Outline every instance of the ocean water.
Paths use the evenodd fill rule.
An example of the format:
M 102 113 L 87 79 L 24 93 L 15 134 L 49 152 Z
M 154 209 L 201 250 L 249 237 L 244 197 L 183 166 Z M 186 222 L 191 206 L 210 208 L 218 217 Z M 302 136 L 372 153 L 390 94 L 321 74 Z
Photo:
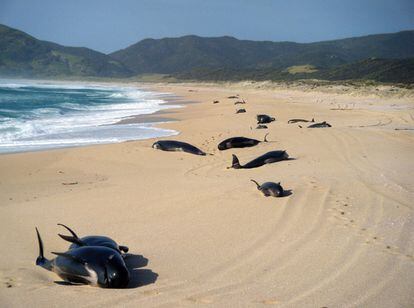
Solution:
M 0 153 L 6 153 L 32 151 L 55 148 L 120 142 L 130 140 L 136 140 L 177 134 L 176 131 L 158 128 L 153 123 L 113 124 L 136 115 L 150 114 L 162 109 L 178 107 L 180 106 L 165 105 L 168 94 L 155 93 L 132 87 L 122 87 L 86 84 L 62 83 L 51 83 L 31 81 L 0 80 Z

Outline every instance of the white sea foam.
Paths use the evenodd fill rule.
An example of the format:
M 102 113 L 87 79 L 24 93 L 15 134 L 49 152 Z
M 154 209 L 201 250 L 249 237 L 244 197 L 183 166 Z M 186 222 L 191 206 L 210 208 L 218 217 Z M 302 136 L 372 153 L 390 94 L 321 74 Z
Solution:
M 47 81 L 29 80 L 16 80 L 0 79 L 0 83 L 1 87 L 8 88 L 29 88 L 27 87 L 50 89 L 63 89 L 76 90 L 89 89 L 106 90 L 125 88 L 123 87 L 117 87 L 110 85 L 92 84 L 86 83 L 66 82 L 62 82 L 52 83 Z
M 96 93 L 86 91 L 82 97 L 96 99 L 98 103 L 83 104 L 72 101 L 64 101 L 56 107 L 47 106 L 26 111 L 25 116 L 0 118 L 0 152 L 15 152 L 81 145 L 118 142 L 128 140 L 135 140 L 176 134 L 175 131 L 156 128 L 149 124 L 112 125 L 123 119 L 137 115 L 150 114 L 162 109 L 180 107 L 180 106 L 165 105 L 163 98 L 166 94 L 160 94 L 142 90 L 132 87 L 119 87 L 102 85 L 82 84 L 52 84 L 33 81 L 27 82 L 13 82 L 0 80 L 0 88 L 36 88 L 61 89 L 67 94 L 72 92 L 66 90 L 96 90 Z M 10 114 L 18 113 L 20 111 L 4 108 L 0 104 L 0 109 Z M 60 90 L 50 92 L 51 94 L 60 93 Z
M 153 138 L 161 136 L 169 136 L 178 134 L 177 131 L 153 127 L 152 124 L 126 124 L 122 125 L 107 126 L 93 129 L 61 134 L 54 134 L 46 135 L 34 139 L 28 138 L 23 140 L 0 143 L 0 153 L 7 153 L 31 151 L 57 148 L 81 146 L 85 145 L 100 144 L 114 143 L 131 140 L 135 140 Z

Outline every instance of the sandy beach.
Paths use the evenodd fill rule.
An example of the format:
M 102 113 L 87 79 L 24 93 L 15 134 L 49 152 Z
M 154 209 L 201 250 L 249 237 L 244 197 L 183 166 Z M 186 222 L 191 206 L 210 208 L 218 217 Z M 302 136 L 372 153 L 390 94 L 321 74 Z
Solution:
M 280 307 L 412 307 L 414 303 L 414 133 L 414 90 L 396 90 L 391 87 L 379 87 L 366 91 L 344 86 L 313 88 L 309 86 L 277 87 L 267 83 L 237 83 L 233 84 L 155 84 L 146 86 L 155 91 L 172 93 L 194 104 L 185 104 L 185 108 L 167 110 L 153 116 L 177 120 L 159 125 L 181 133 L 172 139 L 188 142 L 213 155 L 199 156 L 178 152 L 163 152 L 151 148 L 154 139 L 105 145 L 6 155 L 0 155 L 0 247 L 0 307 L 171 307 L 200 306 L 223 307 L 259 307 L 269 305 Z M 127 260 L 132 279 L 129 289 L 103 289 L 94 287 L 62 285 L 58 276 L 35 265 L 38 249 L 34 226 L 39 227 L 44 243 L 47 257 L 52 258 L 51 251 L 65 251 L 69 245 L 56 235 L 65 231 L 57 223 L 68 224 L 81 236 L 96 234 L 106 235 L 129 247 L 131 255 Z M 286 150 L 294 159 L 247 170 L 228 169 L 233 153 L 244 163 L 271 150 Z M 267 132 L 269 142 L 249 148 L 218 151 L 217 144 L 228 137 L 243 136 L 262 140 Z M 264 197 L 250 180 L 279 182 L 293 194 L 282 198 Z M 294 117 L 330 122 L 332 128 L 310 129 L 286 122 Z M 255 116 L 261 112 L 276 117 L 267 130 L 256 129 Z M 234 105 L 235 100 L 226 97 L 237 94 L 248 102 L 244 105 Z M 246 108 L 246 113 L 236 114 L 237 108 Z

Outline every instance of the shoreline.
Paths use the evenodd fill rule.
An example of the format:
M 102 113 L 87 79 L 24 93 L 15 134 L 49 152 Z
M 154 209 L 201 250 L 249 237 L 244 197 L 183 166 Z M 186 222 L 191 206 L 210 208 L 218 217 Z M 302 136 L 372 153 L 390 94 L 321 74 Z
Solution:
M 159 109 L 151 113 L 147 113 L 134 115 L 130 115 L 118 120 L 114 119 L 114 123 L 97 125 L 97 127 L 108 127 L 115 125 L 114 128 L 118 125 L 141 124 L 149 124 L 144 127 L 153 127 L 157 130 L 157 124 L 175 121 L 173 118 L 164 116 L 172 113 L 168 110 L 183 108 L 189 104 L 197 102 L 186 101 L 180 97 L 171 93 L 165 93 L 158 91 L 153 91 L 145 87 L 138 85 L 130 85 L 114 83 L 109 84 L 77 82 L 62 83 L 44 80 L 30 80 L 30 82 L 43 86 L 58 86 L 62 84 L 62 86 L 97 87 L 104 87 L 119 88 L 119 91 L 123 91 L 126 87 L 140 91 L 145 91 L 151 93 L 147 100 L 152 100 L 151 96 L 164 102 L 159 105 Z M 36 152 L 60 149 L 64 149 L 88 146 L 108 144 L 141 140 L 152 138 L 152 136 L 142 136 L 138 138 L 120 141 L 98 141 L 84 144 L 73 142 L 73 144 L 66 142 L 61 143 L 57 142 L 53 144 L 48 143 L 41 146 L 30 144 L 8 151 L 2 152 L 0 154 L 1 155 Z M 169 132 L 165 130 L 157 137 L 161 137 L 179 134 L 179 132 Z M 25 80 L 6 80 L 9 84 L 14 84 L 13 82 L 24 85 Z M 116 133 L 114 130 L 114 138 L 116 138 Z
M 181 132 L 175 139 L 190 143 L 213 155 L 200 156 L 179 152 L 165 152 L 151 148 L 153 139 L 39 152 L 0 155 L 0 223 L 5 231 L 0 233 L 0 245 L 8 248 L 0 256 L 0 297 L 5 306 L 92 306 L 180 306 L 211 305 L 219 307 L 278 305 L 282 307 L 328 307 L 340 305 L 354 307 L 391 307 L 397 302 L 404 307 L 413 302 L 414 274 L 414 182 L 410 173 L 413 169 L 414 136 L 411 131 L 395 131 L 401 127 L 414 127 L 414 103 L 407 97 L 351 94 L 286 89 L 239 85 L 152 84 L 147 87 L 155 91 L 174 93 L 185 100 L 198 102 L 160 114 L 176 120 L 156 125 Z M 52 257 L 49 251 L 66 251 L 67 244 L 55 235 L 62 231 L 55 223 L 63 223 L 71 227 L 81 236 L 96 234 L 106 235 L 129 247 L 133 260 L 130 289 L 111 290 L 82 286 L 67 286 L 56 284 L 57 276 L 33 265 L 38 252 L 34 228 L 39 227 L 45 246 L 46 257 Z M 227 169 L 235 153 L 243 163 L 272 150 L 286 150 L 295 160 L 275 163 L 252 169 Z M 261 140 L 266 132 L 270 141 L 251 148 L 218 151 L 217 144 L 228 137 L 243 136 Z M 282 198 L 264 197 L 250 180 L 279 182 L 292 195 Z M 286 123 L 290 118 L 313 118 L 317 121 L 329 121 L 331 128 L 309 129 Z M 258 112 L 277 117 L 267 130 L 254 130 Z M 226 97 L 236 94 L 248 102 L 241 107 Z M 238 107 L 246 108 L 247 113 L 235 114 Z
M 192 104 L 196 104 L 200 102 L 194 101 L 189 101 L 184 99 L 179 96 L 174 96 L 170 98 L 168 96 L 163 98 L 166 102 L 161 105 L 169 105 L 174 107 L 165 109 L 161 109 L 153 113 L 149 114 L 133 115 L 125 119 L 123 119 L 110 125 L 128 124 L 151 123 L 155 125 L 169 122 L 178 121 L 173 117 L 167 117 L 163 115 L 168 115 L 176 113 L 176 109 L 186 108 L 187 105 Z M 138 139 L 134 141 L 143 140 L 143 139 Z

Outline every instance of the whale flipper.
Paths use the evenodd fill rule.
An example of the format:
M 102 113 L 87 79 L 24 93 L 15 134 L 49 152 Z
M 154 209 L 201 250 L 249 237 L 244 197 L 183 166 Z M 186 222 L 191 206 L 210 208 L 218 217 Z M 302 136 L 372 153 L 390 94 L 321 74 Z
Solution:
M 85 265 L 87 264 L 87 262 L 81 258 L 78 257 L 68 253 L 50 252 L 55 255 L 67 258 L 82 264 Z
M 119 248 L 122 252 L 127 253 L 129 250 L 130 249 L 126 246 L 121 246 L 120 244 Z

